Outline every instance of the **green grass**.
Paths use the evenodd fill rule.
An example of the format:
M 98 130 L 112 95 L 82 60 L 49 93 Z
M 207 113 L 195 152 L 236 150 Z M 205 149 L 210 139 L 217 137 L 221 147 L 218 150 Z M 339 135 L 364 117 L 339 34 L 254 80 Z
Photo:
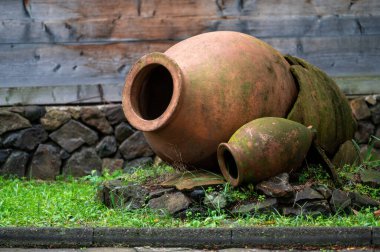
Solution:
M 109 209 L 97 200 L 97 190 L 100 182 L 106 179 L 110 179 L 121 174 L 110 175 L 106 173 L 103 177 L 93 175 L 80 179 L 70 179 L 47 182 L 32 180 L 0 178 L 0 226 L 4 227 L 15 226 L 20 227 L 24 226 L 33 227 L 118 227 L 230 227 L 253 226 L 289 226 L 293 227 L 304 226 L 380 226 L 380 219 L 373 216 L 373 209 L 364 209 L 355 215 L 343 215 L 309 217 L 311 216 L 285 217 L 277 213 L 267 214 L 255 214 L 231 217 L 224 210 L 208 209 L 206 216 L 201 216 L 195 213 L 187 213 L 187 218 L 183 220 L 154 212 L 147 208 L 139 210 L 115 209 Z M 121 175 L 127 184 L 131 181 L 138 182 L 152 180 L 158 175 L 172 171 L 172 168 L 165 167 L 157 168 L 151 167 L 135 174 L 129 175 Z M 226 186 L 226 193 L 230 195 L 230 200 L 245 200 L 247 195 L 254 194 L 253 188 L 248 187 L 244 189 L 232 189 Z

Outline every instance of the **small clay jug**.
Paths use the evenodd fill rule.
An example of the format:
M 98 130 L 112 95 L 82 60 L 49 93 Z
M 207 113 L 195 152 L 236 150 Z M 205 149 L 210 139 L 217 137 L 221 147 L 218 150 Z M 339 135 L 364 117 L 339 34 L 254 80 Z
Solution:
M 123 109 L 126 117 L 132 126 L 144 132 L 146 139 L 155 153 L 165 161 L 183 166 L 218 170 L 216 151 L 219 143 L 226 142 L 233 133 L 244 124 L 256 118 L 267 116 L 285 117 L 291 108 L 297 95 L 297 90 L 287 62 L 279 52 L 261 40 L 242 33 L 224 31 L 207 33 L 192 37 L 176 44 L 163 53 L 154 52 L 144 56 L 135 63 L 127 76 L 123 93 Z
M 221 143 L 218 147 L 217 153 L 219 165 L 223 175 L 228 182 L 233 186 L 237 186 L 246 183 L 256 183 L 281 173 L 293 171 L 300 167 L 307 154 L 313 139 L 313 130 L 299 123 L 284 118 L 268 117 L 258 119 L 254 120 L 244 125 L 233 134 L 228 143 Z

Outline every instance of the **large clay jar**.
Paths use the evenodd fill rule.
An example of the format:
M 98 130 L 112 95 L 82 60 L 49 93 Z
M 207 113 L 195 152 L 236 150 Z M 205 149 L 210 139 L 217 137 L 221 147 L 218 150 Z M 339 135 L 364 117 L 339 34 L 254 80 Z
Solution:
M 282 118 L 264 117 L 252 121 L 244 125 L 234 133 L 228 143 L 221 143 L 218 148 L 217 152 L 219 165 L 224 177 L 230 182 L 232 186 L 237 186 L 244 183 L 256 183 L 260 181 L 271 177 L 283 172 L 289 172 L 296 169 L 301 165 L 307 154 L 313 139 L 313 130 L 299 123 Z
M 131 125 L 144 132 L 146 139 L 156 154 L 166 161 L 185 165 L 189 168 L 194 167 L 205 169 L 218 169 L 216 150 L 219 143 L 227 141 L 232 134 L 242 125 L 256 118 L 267 116 L 285 117 L 290 110 L 297 94 L 297 90 L 289 69 L 289 65 L 280 53 L 264 42 L 246 34 L 234 32 L 211 32 L 189 38 L 173 46 L 163 53 L 155 52 L 144 56 L 134 64 L 126 79 L 123 95 L 123 109 L 126 116 Z

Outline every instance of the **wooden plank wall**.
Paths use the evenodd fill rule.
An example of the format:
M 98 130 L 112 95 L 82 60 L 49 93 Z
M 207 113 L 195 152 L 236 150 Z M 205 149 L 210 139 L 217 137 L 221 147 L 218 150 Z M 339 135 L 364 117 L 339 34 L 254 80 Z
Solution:
M 111 102 L 120 100 L 124 78 L 134 61 L 148 52 L 165 50 L 173 44 L 191 36 L 206 32 L 220 30 L 230 30 L 242 32 L 261 38 L 282 52 L 304 58 L 318 66 L 335 78 L 346 94 L 359 94 L 380 93 L 380 0 L 105 0 L 0 0 L 0 105 L 9 105 L 17 103 L 32 104 L 59 104 L 89 102 Z

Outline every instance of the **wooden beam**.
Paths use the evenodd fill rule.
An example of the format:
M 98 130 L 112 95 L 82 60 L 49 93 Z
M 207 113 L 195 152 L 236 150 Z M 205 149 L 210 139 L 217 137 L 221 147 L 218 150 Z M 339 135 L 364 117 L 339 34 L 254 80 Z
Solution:
M 284 38 L 313 37 L 367 36 L 380 34 L 380 15 L 374 16 L 359 16 L 353 15 L 337 16 L 333 15 L 325 16 L 275 16 L 271 17 L 265 16 L 233 16 L 226 18 L 210 15 L 208 16 L 174 16 L 162 17 L 158 16 L 148 17 L 131 17 L 127 16 L 119 17 L 88 18 L 57 20 L 39 20 L 12 19 L 0 21 L 0 43 L 74 43 L 78 42 L 87 43 L 93 42 L 163 40 L 181 40 L 205 32 L 221 30 L 229 30 L 243 32 L 259 38 L 286 37 Z
M 112 84 L 102 85 L 81 85 L 59 86 L 33 87 L 2 88 L 0 88 L 0 106 L 37 104 L 68 104 L 103 103 L 120 102 L 123 84 Z
M 109 84 L 119 83 L 125 76 L 133 63 L 140 57 L 149 52 L 157 51 L 162 52 L 169 48 L 174 42 L 151 42 L 103 44 L 84 44 L 68 45 L 46 44 L 12 45 L 0 45 L 0 87 L 24 87 L 86 85 Z

